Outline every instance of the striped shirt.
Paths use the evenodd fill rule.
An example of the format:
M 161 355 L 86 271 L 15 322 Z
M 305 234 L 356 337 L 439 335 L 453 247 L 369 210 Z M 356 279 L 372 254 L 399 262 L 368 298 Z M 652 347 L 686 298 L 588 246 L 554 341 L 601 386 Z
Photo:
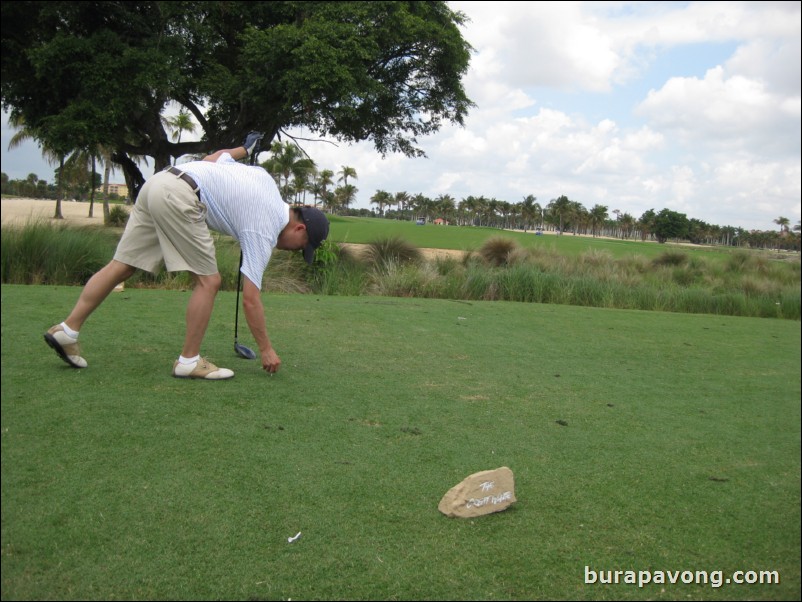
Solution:
M 202 201 L 207 207 L 207 224 L 212 230 L 229 235 L 239 242 L 243 258 L 242 273 L 261 290 L 263 276 L 280 233 L 289 222 L 289 206 L 283 200 L 271 175 L 262 168 L 239 163 L 225 152 L 216 162 L 204 161 L 195 161 L 182 164 L 177 167 L 192 177 L 199 187 Z

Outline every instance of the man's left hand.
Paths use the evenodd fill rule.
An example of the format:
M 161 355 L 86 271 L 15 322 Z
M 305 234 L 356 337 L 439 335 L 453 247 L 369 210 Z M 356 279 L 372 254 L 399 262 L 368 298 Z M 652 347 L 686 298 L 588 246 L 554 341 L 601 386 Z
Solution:
M 255 131 L 251 131 L 246 137 L 242 145 L 245 149 L 248 157 L 252 156 L 255 152 L 256 153 L 260 152 L 260 148 L 261 142 L 264 136 L 262 132 Z

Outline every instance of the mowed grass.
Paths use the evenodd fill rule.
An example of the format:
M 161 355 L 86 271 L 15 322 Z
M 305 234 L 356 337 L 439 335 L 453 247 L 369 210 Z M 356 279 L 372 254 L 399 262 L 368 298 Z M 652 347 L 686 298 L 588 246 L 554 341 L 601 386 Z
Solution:
M 44 344 L 41 333 L 67 313 L 81 289 L 73 287 L 3 285 L 2 292 L 2 599 L 482 600 L 529 599 L 644 600 L 798 600 L 800 592 L 800 328 L 795 321 L 613 310 L 539 304 L 265 294 L 267 321 L 284 366 L 274 378 L 233 354 L 235 292 L 220 293 L 203 350 L 213 361 L 237 371 L 234 380 L 214 383 L 172 379 L 169 370 L 180 349 L 187 292 L 135 289 L 113 294 L 83 328 L 81 339 L 90 368 L 71 370 Z M 468 474 L 507 465 L 515 472 L 517 503 L 506 512 L 468 520 L 446 518 L 436 510 L 441 496 Z M 725 580 L 736 571 L 777 571 L 780 584 L 651 584 L 646 586 L 585 584 L 585 570 L 722 571 Z M 239 342 L 254 346 L 242 322 Z
M 638 254 L 650 259 L 665 253 L 667 249 L 678 248 L 674 243 L 658 244 L 654 242 L 644 242 L 639 239 L 619 239 L 585 236 L 576 236 L 567 231 L 562 236 L 550 231 L 538 237 L 532 230 L 526 232 L 502 230 L 497 228 L 483 227 L 423 225 L 419 226 L 413 221 L 349 217 L 328 215 L 331 224 L 330 239 L 336 242 L 357 243 L 369 243 L 382 238 L 399 237 L 418 247 L 473 251 L 478 250 L 488 239 L 503 236 L 526 248 L 539 248 L 554 251 L 567 256 L 576 256 L 590 251 L 608 252 L 614 259 Z M 702 247 L 682 245 L 681 250 L 691 256 L 716 257 L 725 258 L 734 251 L 735 247 Z

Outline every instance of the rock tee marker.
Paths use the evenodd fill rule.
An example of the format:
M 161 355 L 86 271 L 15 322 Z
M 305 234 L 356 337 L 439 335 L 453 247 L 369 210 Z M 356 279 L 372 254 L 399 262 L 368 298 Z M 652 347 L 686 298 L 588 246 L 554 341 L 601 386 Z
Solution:
M 437 507 L 440 512 L 449 517 L 470 518 L 498 512 L 505 510 L 516 501 L 514 489 L 514 475 L 508 467 L 501 467 L 494 470 L 481 471 L 468 476 L 460 483 L 450 489 L 443 497 Z

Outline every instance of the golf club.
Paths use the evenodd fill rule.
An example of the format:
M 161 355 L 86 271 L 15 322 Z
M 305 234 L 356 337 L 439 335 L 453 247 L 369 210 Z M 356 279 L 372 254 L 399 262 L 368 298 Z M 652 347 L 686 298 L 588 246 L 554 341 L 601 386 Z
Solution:
M 256 359 L 256 355 L 253 350 L 243 345 L 238 343 L 238 324 L 239 296 L 241 280 L 241 270 L 243 258 L 241 251 L 238 273 L 235 319 L 235 336 L 234 347 L 236 354 L 245 359 Z
M 237 286 L 236 308 L 235 315 L 235 338 L 234 345 L 235 353 L 245 359 L 256 359 L 256 353 L 251 349 L 238 343 L 238 324 L 239 302 L 239 298 L 241 279 L 241 271 L 243 260 L 243 255 L 241 250 L 239 264 Z M 253 166 L 259 151 L 260 141 L 259 139 L 251 152 L 250 161 L 250 165 Z

